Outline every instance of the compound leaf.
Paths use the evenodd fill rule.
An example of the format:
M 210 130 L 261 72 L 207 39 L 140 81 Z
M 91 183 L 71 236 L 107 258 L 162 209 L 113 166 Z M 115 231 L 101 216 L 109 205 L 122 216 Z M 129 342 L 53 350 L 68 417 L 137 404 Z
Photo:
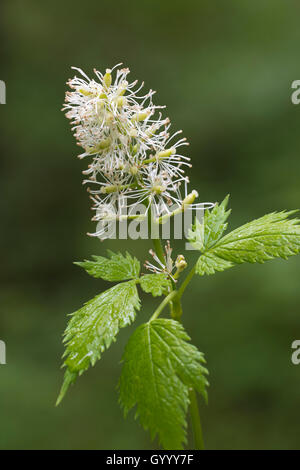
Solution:
M 190 240 L 202 253 L 196 265 L 196 272 L 201 275 L 208 274 L 213 274 L 217 271 L 222 271 L 231 267 L 245 262 L 254 263 L 263 263 L 268 260 L 278 257 L 286 259 L 290 256 L 300 252 L 300 230 L 299 219 L 291 219 L 288 217 L 296 212 L 294 211 L 287 212 L 285 211 L 271 213 L 250 222 L 234 230 L 221 238 L 221 227 L 224 226 L 224 218 L 228 211 L 224 213 L 223 201 L 221 205 L 214 208 L 211 212 L 215 212 L 214 219 L 208 214 L 204 220 L 204 227 L 197 221 L 190 233 L 191 238 Z M 207 219 L 208 223 L 213 219 L 219 221 L 219 223 L 210 225 L 206 227 L 205 222 Z M 201 238 L 203 231 L 208 235 Z M 215 230 L 215 234 L 211 233 Z M 198 240 L 202 241 L 202 245 Z
M 145 429 L 149 429 L 152 439 L 157 435 L 162 446 L 166 449 L 181 449 L 186 440 L 186 415 L 189 404 L 189 387 L 193 387 L 207 399 L 206 388 L 208 384 L 206 377 L 207 371 L 203 365 L 205 361 L 202 353 L 194 346 L 189 343 L 190 339 L 180 323 L 171 319 L 157 319 L 140 326 L 134 333 L 127 344 L 123 359 L 124 364 L 119 384 L 120 402 L 126 416 L 130 409 L 136 406 L 136 413 Z

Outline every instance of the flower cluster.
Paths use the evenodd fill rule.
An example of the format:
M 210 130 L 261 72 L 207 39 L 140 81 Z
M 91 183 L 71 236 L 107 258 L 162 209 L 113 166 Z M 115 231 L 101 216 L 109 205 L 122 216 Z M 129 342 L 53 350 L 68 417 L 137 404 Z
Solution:
M 87 169 L 83 172 L 86 177 L 83 183 L 89 185 L 88 189 L 96 213 L 93 219 L 97 221 L 121 216 L 126 208 L 127 218 L 134 217 L 136 206 L 142 204 L 146 207 L 146 214 L 150 207 L 154 208 L 157 219 L 170 216 L 177 211 L 185 210 L 187 206 L 192 207 L 197 194 L 195 190 L 188 194 L 187 186 L 188 179 L 185 175 L 184 166 L 190 167 L 189 158 L 181 154 L 179 149 L 188 144 L 185 138 L 177 138 L 181 131 L 170 134 L 170 120 L 163 117 L 161 112 L 162 106 L 154 106 L 152 99 L 155 92 L 151 90 L 140 97 L 140 92 L 144 84 L 137 86 L 137 81 L 130 83 L 126 80 L 130 69 L 124 68 L 118 69 L 119 64 L 112 69 L 107 69 L 105 75 L 94 69 L 95 79 L 90 79 L 82 70 L 75 68 L 81 75 L 69 80 L 68 84 L 73 91 L 66 93 L 66 100 L 63 109 L 70 120 L 78 144 L 83 150 L 79 158 L 89 157 L 90 161 Z M 115 76 L 113 81 L 112 73 L 115 69 Z M 102 236 L 97 231 L 94 236 Z M 204 202 L 200 207 L 206 207 Z
M 176 283 L 177 282 L 177 278 L 182 271 L 187 267 L 187 263 L 183 255 L 178 255 L 174 263 L 172 257 L 172 253 L 173 249 L 171 247 L 170 242 L 168 239 L 165 246 L 165 250 L 163 253 L 163 259 L 161 260 L 153 249 L 149 250 L 149 252 L 153 259 L 156 265 L 146 260 L 144 267 L 148 270 L 156 274 L 159 273 L 164 273 Z M 176 269 L 175 274 L 172 272 Z

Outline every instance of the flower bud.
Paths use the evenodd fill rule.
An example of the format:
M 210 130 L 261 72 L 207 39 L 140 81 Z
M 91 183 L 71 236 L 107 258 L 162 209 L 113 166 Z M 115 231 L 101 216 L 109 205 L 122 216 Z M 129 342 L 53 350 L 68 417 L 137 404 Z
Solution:
M 176 153 L 176 149 L 173 147 L 169 149 L 166 149 L 157 153 L 157 157 L 160 158 L 166 158 Z
M 134 122 L 136 121 L 138 122 L 143 121 L 150 115 L 150 111 L 149 110 L 145 110 L 147 111 L 140 112 L 136 114 L 132 117 L 132 121 Z
M 198 192 L 195 190 L 194 189 L 191 193 L 186 196 L 182 203 L 182 206 L 193 204 L 193 203 L 198 196 Z
M 179 272 L 183 271 L 187 266 L 187 263 L 183 255 L 178 255 L 178 256 L 175 262 L 175 265 L 178 271 Z
M 107 148 L 111 145 L 111 140 L 112 139 L 108 138 L 103 140 L 96 146 L 98 147 L 91 148 L 87 151 L 89 151 L 89 153 L 94 153 L 98 151 L 100 151 Z
M 78 89 L 78 90 L 81 94 L 85 96 L 90 96 L 94 94 L 89 90 L 82 88 Z
M 106 72 L 103 78 L 103 81 L 106 87 L 109 88 L 111 86 L 112 80 L 111 71 L 110 69 L 106 69 Z
M 110 194 L 117 191 L 118 189 L 116 185 L 109 185 L 107 186 L 102 186 L 101 189 L 101 193 L 104 194 Z

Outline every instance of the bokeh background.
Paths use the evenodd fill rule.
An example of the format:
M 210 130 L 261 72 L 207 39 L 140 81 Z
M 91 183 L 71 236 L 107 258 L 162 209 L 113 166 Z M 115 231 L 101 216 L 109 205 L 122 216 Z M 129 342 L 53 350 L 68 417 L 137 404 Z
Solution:
M 7 343 L 7 365 L 0 367 L 0 448 L 5 449 L 143 449 L 155 447 L 131 414 L 125 422 L 117 402 L 116 384 L 121 370 L 120 360 L 124 346 L 135 325 L 120 332 L 118 340 L 97 365 L 76 382 L 59 408 L 53 407 L 61 383 L 60 358 L 63 351 L 61 336 L 66 324 L 66 315 L 80 307 L 83 302 L 107 288 L 108 284 L 91 278 L 71 262 L 104 252 L 107 248 L 131 251 L 144 260 L 149 246 L 143 242 L 109 241 L 102 243 L 85 235 L 95 227 L 90 220 L 89 200 L 81 183 L 85 163 L 74 157 L 78 152 L 67 121 L 60 110 L 71 65 L 77 65 L 90 73 L 94 66 L 101 70 L 120 62 L 130 67 L 133 79 L 145 80 L 146 87 L 158 90 L 155 103 L 166 104 L 175 129 L 182 128 L 191 144 L 188 150 L 193 162 L 191 180 L 203 200 L 220 201 L 227 193 L 231 193 L 231 228 L 273 210 L 299 208 L 300 134 L 300 107 L 291 104 L 291 82 L 300 78 L 299 29 L 300 4 L 295 0 L 207 1 L 199 0 L 105 1 L 99 0 L 73 1 L 1 0 L 1 57 L 0 78 L 7 83 L 7 104 L 0 107 L 1 131 L 0 205 L 1 209 L 0 338 Z M 206 355 L 210 372 L 209 406 L 201 406 L 206 445 L 210 449 L 300 449 L 300 368 L 291 364 L 291 342 L 300 337 L 300 258 L 294 257 L 287 262 L 279 260 L 260 266 L 244 265 L 210 277 L 195 279 L 185 298 L 185 325 L 194 342 Z M 145 298 L 136 325 L 148 318 L 153 304 Z

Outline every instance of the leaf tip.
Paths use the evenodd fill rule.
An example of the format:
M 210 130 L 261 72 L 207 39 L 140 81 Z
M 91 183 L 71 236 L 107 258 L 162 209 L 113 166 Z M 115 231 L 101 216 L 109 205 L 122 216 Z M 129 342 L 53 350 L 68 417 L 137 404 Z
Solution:
M 81 267 L 85 264 L 83 262 L 75 261 L 74 260 L 73 264 Z
M 64 376 L 64 380 L 59 394 L 55 404 L 56 407 L 61 403 L 70 385 L 75 381 L 77 376 L 77 372 L 72 372 L 68 369 L 67 369 Z
M 225 210 L 227 206 L 230 198 L 230 194 L 228 193 L 220 205 L 222 207 L 223 207 Z

